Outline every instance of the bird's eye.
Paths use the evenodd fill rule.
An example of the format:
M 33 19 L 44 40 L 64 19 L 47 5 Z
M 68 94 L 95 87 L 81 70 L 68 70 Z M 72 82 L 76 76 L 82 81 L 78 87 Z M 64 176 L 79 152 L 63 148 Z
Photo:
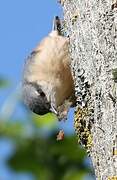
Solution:
M 40 96 L 43 97 L 45 97 L 45 93 L 44 92 L 40 92 Z

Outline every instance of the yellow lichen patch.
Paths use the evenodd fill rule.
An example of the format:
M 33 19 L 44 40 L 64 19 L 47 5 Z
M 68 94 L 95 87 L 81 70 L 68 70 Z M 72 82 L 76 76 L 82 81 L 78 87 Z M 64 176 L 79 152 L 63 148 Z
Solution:
M 76 118 L 80 117 L 87 116 L 89 115 L 88 108 L 81 108 L 83 109 L 79 108 L 78 109 L 75 116 Z
M 88 108 L 78 108 L 78 109 L 75 115 L 75 122 L 74 124 L 76 133 L 80 140 L 80 141 L 86 148 L 88 150 L 91 148 L 92 144 L 92 135 L 90 129 L 86 126 L 86 122 L 85 118 L 89 116 L 90 112 L 89 114 Z
M 92 140 L 93 138 L 91 133 L 89 132 L 91 131 L 88 131 L 87 144 L 87 148 L 89 149 L 92 145 Z
M 116 155 L 117 157 L 117 149 L 114 148 L 113 155 Z
M 113 177 L 108 177 L 108 179 L 106 180 L 117 180 L 117 176 L 111 176 Z
M 113 141 L 113 156 L 116 156 L 117 154 L 117 135 L 115 135 L 115 137 Z
M 79 12 L 78 11 L 74 11 L 76 12 L 72 15 L 71 20 L 71 21 L 73 25 L 77 20 L 77 19 L 79 16 Z

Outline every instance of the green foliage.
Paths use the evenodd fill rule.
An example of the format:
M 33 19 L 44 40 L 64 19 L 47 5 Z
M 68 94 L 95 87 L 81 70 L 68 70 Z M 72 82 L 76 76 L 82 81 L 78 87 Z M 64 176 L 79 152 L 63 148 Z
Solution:
M 81 147 L 77 145 L 76 137 L 71 135 L 65 135 L 65 139 L 62 141 L 56 141 L 57 132 L 54 131 L 57 129 L 57 118 L 54 114 L 50 113 L 44 116 L 39 116 L 32 113 L 27 112 L 28 122 L 26 119 L 25 123 L 21 120 L 22 121 L 13 120 L 13 118 L 8 117 L 8 119 L 2 119 L 2 116 L 0 116 L 0 136 L 10 138 L 14 142 L 16 146 L 16 150 L 9 159 L 8 163 L 10 167 L 16 172 L 30 172 L 34 175 L 36 180 L 83 180 L 83 177 L 88 173 L 92 170 L 84 165 L 84 160 L 86 157 L 86 152 Z M 0 78 L 0 88 L 6 87 L 8 81 L 3 78 Z M 7 103 L 8 106 L 10 110 L 11 103 Z M 43 130 L 48 128 L 49 133 Z
M 5 88 L 9 86 L 10 84 L 10 82 L 6 79 L 2 77 L 0 77 L 0 88 Z
M 12 138 L 16 137 L 15 138 L 22 136 L 22 134 L 24 130 L 24 128 L 22 124 L 18 122 L 11 122 L 7 121 L 5 122 L 0 120 L 0 135 L 2 136 L 6 136 Z
M 83 165 L 83 161 L 86 155 L 84 150 L 80 148 L 80 147 L 76 145 L 75 137 L 74 136 L 66 137 L 64 141 L 60 142 L 57 142 L 55 138 L 55 134 L 54 132 L 51 136 L 44 138 L 43 137 L 37 138 L 37 137 L 29 139 L 25 139 L 23 143 L 17 145 L 17 149 L 15 154 L 11 158 L 9 161 L 11 167 L 17 171 L 29 171 L 33 173 L 36 177 L 37 180 L 40 178 L 42 180 L 47 180 L 45 179 L 52 180 L 69 180 L 71 176 L 75 179 L 77 177 L 83 177 L 89 171 L 87 167 Z
M 51 113 L 47 113 L 46 115 L 40 116 L 33 113 L 32 118 L 36 126 L 41 128 L 45 127 L 50 128 L 55 127 L 57 123 L 57 118 L 55 114 Z

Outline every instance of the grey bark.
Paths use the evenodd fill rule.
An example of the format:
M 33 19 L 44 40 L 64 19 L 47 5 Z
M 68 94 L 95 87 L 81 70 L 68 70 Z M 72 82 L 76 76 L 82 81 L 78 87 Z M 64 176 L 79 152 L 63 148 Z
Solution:
M 95 171 L 96 178 L 101 180 L 112 179 L 117 179 L 117 102 L 117 58 L 117 6 L 116 1 L 108 0 L 60 0 L 63 7 L 64 17 L 64 30 L 66 34 L 70 39 L 70 45 L 71 63 L 75 84 L 75 88 L 77 100 L 77 106 L 75 118 L 75 128 L 80 140 L 90 154 L 93 164 Z

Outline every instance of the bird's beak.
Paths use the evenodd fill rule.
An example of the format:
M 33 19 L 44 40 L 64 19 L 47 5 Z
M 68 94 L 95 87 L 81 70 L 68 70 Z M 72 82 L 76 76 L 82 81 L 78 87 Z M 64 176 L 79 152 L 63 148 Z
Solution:
M 58 113 L 56 109 L 52 104 L 50 110 L 50 111 L 57 115 L 58 115 Z

